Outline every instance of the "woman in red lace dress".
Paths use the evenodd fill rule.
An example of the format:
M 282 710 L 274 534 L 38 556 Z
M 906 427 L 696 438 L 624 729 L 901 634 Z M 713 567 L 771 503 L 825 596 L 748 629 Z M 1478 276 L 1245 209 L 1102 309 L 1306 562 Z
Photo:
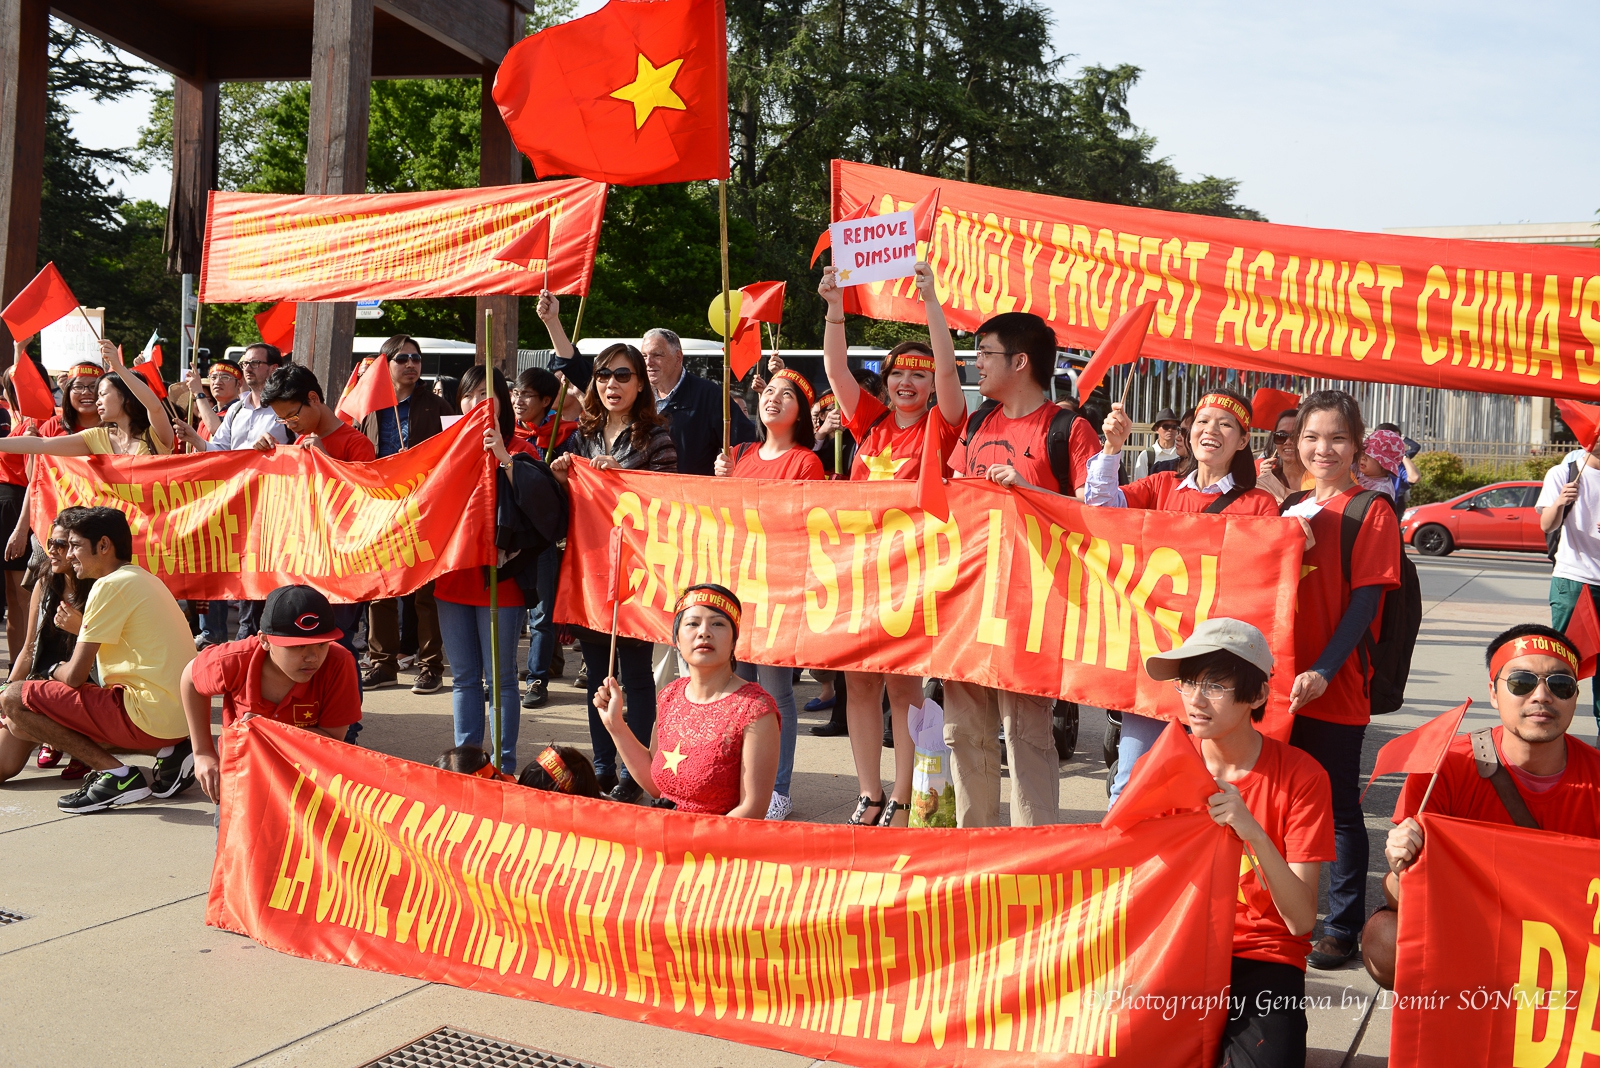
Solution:
M 640 744 L 627 725 L 624 692 L 615 678 L 606 678 L 596 694 L 595 706 L 635 782 L 650 795 L 682 811 L 761 819 L 766 816 L 775 781 L 780 749 L 779 712 L 773 699 L 757 683 L 744 681 L 735 674 L 734 654 L 741 610 L 739 599 L 719 584 L 690 586 L 679 600 L 672 628 L 678 651 L 689 667 L 689 677 L 677 679 L 659 692 L 654 729 L 649 750 Z

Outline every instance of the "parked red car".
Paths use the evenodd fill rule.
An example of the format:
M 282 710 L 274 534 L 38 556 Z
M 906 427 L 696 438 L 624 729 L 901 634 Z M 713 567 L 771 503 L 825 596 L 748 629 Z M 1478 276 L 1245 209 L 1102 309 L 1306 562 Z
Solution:
M 1535 505 L 1542 483 L 1534 481 L 1507 481 L 1480 488 L 1447 501 L 1407 508 L 1402 519 L 1402 540 L 1426 555 L 1443 557 L 1457 548 L 1477 548 L 1537 552 L 1546 552 L 1546 542 Z

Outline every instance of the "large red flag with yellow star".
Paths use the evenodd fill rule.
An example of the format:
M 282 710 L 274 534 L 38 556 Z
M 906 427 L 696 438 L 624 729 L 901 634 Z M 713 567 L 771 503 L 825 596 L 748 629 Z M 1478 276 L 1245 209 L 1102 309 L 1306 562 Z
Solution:
M 545 30 L 516 44 L 507 54 L 497 74 L 492 94 L 518 148 L 532 161 L 539 175 L 572 175 L 615 184 L 640 185 L 729 177 L 726 34 L 724 0 L 612 0 L 597 12 Z

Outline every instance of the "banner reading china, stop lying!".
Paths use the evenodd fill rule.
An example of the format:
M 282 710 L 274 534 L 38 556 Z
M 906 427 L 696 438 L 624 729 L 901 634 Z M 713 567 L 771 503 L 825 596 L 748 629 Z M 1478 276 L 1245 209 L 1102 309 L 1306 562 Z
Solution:
M 1202 810 L 1147 820 L 1121 833 L 1094 825 L 973 831 L 871 829 L 689 815 L 538 791 L 404 761 L 259 718 L 223 731 L 222 822 L 206 922 L 303 957 L 498 993 L 854 1064 L 1009 1066 L 1114 1064 L 1190 1066 L 1212 1063 L 1225 1019 L 1240 845 Z
M 1527 395 L 1600 399 L 1600 250 L 1436 239 L 1307 228 L 1104 204 L 949 181 L 835 159 L 831 216 L 837 221 L 865 203 L 875 215 L 907 208 L 938 186 L 941 198 L 931 241 L 922 243 L 951 327 L 970 330 L 998 312 L 1025 311 L 1048 319 L 1062 342 L 1093 349 L 1123 310 L 1151 300 L 1158 305 L 1143 352 L 1150 357 L 1241 369 Z M 907 279 L 846 289 L 846 309 L 882 319 L 924 323 L 923 304 Z
M 1416 867 L 1402 874 L 1390 1055 L 1392 1065 L 1423 1067 L 1452 1063 L 1577 1068 L 1600 1060 L 1600 936 L 1600 841 L 1424 814 L 1421 818 L 1426 843 Z
M 261 599 L 284 584 L 310 584 L 338 603 L 406 595 L 450 570 L 493 563 L 495 460 L 480 447 L 488 416 L 486 405 L 444 432 L 394 456 L 366 464 L 344 464 L 313 448 L 280 447 L 267 454 L 251 449 L 165 457 L 106 455 L 79 458 L 38 456 L 30 491 L 32 529 L 43 536 L 59 510 L 74 505 L 116 507 L 127 515 L 133 536 L 133 562 L 156 575 L 178 599 Z
M 209 303 L 271 300 L 336 301 L 505 294 L 536 295 L 542 290 L 579 295 L 588 293 L 608 186 L 580 178 L 540 183 L 411 193 L 351 195 L 280 195 L 212 192 L 209 200 L 199 299 Z
M 1053 494 L 1008 490 L 986 480 L 958 479 L 948 485 L 949 521 L 919 511 L 914 482 L 774 482 L 596 470 L 573 465 L 571 522 L 556 608 L 556 619 L 609 632 L 608 532 L 618 525 L 642 562 L 618 617 L 621 634 L 656 641 L 670 641 L 670 613 L 682 588 L 713 581 L 733 589 L 745 606 L 737 654 L 758 663 L 937 676 L 1154 715 L 1177 713 L 1182 703 L 1169 683 L 1157 683 L 1141 670 L 1144 658 L 1177 645 L 1199 620 L 1223 615 L 1250 621 L 1267 635 L 1278 664 L 1263 730 L 1288 738 L 1287 693 L 1294 677 L 1292 623 L 1305 535 L 1297 522 L 1273 517 L 1227 517 L 1091 507 Z

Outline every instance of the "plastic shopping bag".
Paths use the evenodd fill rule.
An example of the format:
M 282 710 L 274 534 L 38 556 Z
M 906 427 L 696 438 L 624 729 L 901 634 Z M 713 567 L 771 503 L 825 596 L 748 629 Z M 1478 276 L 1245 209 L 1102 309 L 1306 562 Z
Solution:
M 920 707 L 912 706 L 908 714 L 908 724 L 915 747 L 915 754 L 909 827 L 956 827 L 955 795 L 950 768 L 951 754 L 943 739 L 944 714 L 940 704 L 930 699 Z

